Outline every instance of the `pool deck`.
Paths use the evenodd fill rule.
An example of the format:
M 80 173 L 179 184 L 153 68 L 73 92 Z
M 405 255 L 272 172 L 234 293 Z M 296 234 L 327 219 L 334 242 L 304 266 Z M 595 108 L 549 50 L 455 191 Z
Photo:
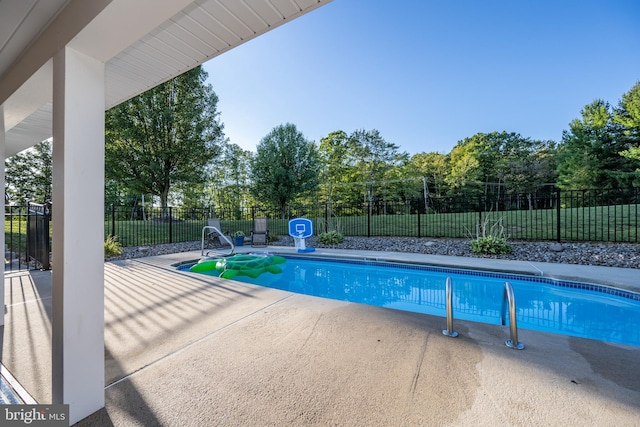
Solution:
M 447 324 L 443 318 L 307 296 L 176 270 L 174 264 L 199 258 L 199 251 L 105 263 L 105 408 L 77 424 L 83 426 L 262 426 L 273 425 L 416 426 L 575 425 L 626 426 L 639 425 L 640 410 L 640 347 L 631 347 L 520 329 L 518 338 L 527 347 L 522 352 L 505 347 L 509 328 L 455 320 L 459 338 L 446 338 L 441 331 Z M 1 362 L 40 404 L 51 400 L 51 272 L 33 271 L 5 275 L 7 312 L 2 337 Z M 316 254 L 426 263 L 459 268 L 488 269 L 610 284 L 639 291 L 638 270 L 381 252 L 318 250 Z M 293 248 L 268 247 L 268 252 L 296 252 Z M 246 251 L 263 249 L 244 247 Z

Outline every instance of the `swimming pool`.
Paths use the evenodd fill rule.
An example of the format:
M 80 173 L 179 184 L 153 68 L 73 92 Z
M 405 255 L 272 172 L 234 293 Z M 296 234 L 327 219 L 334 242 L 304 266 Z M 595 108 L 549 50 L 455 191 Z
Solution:
M 297 293 L 446 317 L 445 285 L 447 276 L 452 279 L 453 318 L 500 325 L 503 311 L 504 281 L 512 285 L 517 305 L 517 328 L 537 330 L 636 346 L 640 346 L 640 294 L 599 285 L 555 280 L 547 278 L 487 272 L 449 269 L 418 265 L 371 261 L 298 257 L 287 257 L 280 274 L 265 273 L 256 278 L 236 276 L 234 280 Z

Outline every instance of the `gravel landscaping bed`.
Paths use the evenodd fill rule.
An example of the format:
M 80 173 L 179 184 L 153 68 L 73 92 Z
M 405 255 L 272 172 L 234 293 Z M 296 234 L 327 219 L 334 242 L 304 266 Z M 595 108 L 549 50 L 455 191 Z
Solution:
M 640 268 L 640 244 L 618 243 L 596 243 L 564 242 L 560 244 L 552 242 L 538 242 L 508 241 L 513 250 L 511 254 L 488 256 L 471 253 L 469 239 L 423 238 L 399 237 L 346 237 L 344 242 L 333 247 L 340 249 L 404 252 L 484 258 L 518 260 L 572 264 L 633 268 Z M 123 255 L 116 257 L 110 257 L 105 260 L 127 259 L 198 250 L 202 247 L 200 241 L 138 247 L 123 248 Z M 275 246 L 294 246 L 293 239 L 288 236 L 281 236 L 279 240 L 270 243 Z M 315 238 L 309 238 L 306 246 L 319 248 L 328 247 L 317 243 Z

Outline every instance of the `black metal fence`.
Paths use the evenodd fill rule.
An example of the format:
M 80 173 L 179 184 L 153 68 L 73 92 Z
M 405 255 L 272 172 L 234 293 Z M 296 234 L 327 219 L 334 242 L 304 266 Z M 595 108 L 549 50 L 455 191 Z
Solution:
M 139 246 L 200 240 L 208 218 L 219 218 L 223 232 L 230 235 L 240 230 L 249 236 L 255 217 L 267 217 L 271 235 L 288 235 L 288 220 L 305 216 L 313 221 L 316 234 L 335 229 L 347 236 L 389 236 L 469 238 L 485 232 L 501 232 L 512 240 L 582 241 L 589 242 L 627 242 L 636 243 L 640 241 L 640 195 L 637 188 L 621 190 L 548 191 L 521 195 L 437 197 L 430 196 L 418 201 L 398 202 L 375 201 L 348 205 L 323 202 L 312 204 L 287 206 L 283 216 L 280 209 L 263 206 L 244 207 L 188 208 L 165 208 L 110 206 L 105 213 L 105 236 L 112 235 L 124 246 Z M 49 206 L 5 206 L 5 258 L 7 271 L 28 268 L 48 268 L 50 241 Z
M 637 188 L 623 190 L 595 190 L 565 191 L 555 190 L 521 195 L 437 197 L 429 196 L 420 201 L 396 202 L 376 201 L 346 205 L 326 203 L 287 206 L 283 216 L 280 209 L 261 206 L 246 207 L 186 208 L 153 208 L 110 206 L 105 216 L 105 235 L 115 235 L 123 246 L 146 245 L 200 240 L 203 227 L 208 218 L 219 218 L 224 233 L 231 234 L 241 230 L 248 235 L 255 217 L 268 217 L 271 235 L 288 235 L 288 221 L 293 218 L 306 217 L 313 220 L 316 234 L 335 229 L 347 236 L 392 236 L 469 238 L 484 233 L 501 233 L 513 240 L 588 241 L 611 242 L 638 242 L 640 222 L 638 218 L 640 200 Z
M 27 259 L 43 269 L 46 270 L 50 269 L 50 251 L 51 247 L 50 236 L 50 209 L 48 204 L 42 204 L 28 203 L 27 230 Z
M 51 246 L 50 233 L 50 206 L 32 203 L 28 203 L 20 206 L 10 205 L 5 206 L 5 271 L 18 271 L 28 269 L 50 269 L 50 250 Z

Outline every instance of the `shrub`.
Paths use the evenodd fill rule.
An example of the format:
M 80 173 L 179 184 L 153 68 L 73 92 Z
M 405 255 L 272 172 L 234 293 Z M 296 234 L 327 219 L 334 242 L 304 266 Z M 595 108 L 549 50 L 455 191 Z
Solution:
M 319 234 L 317 239 L 318 243 L 328 245 L 335 245 L 344 242 L 344 235 L 334 230 L 333 231 L 325 232 Z
M 475 253 L 488 255 L 489 254 L 503 254 L 510 253 L 512 249 L 509 244 L 507 244 L 504 238 L 497 237 L 489 235 L 489 236 L 482 237 L 471 241 L 471 251 Z
M 104 243 L 104 250 L 105 256 L 117 256 L 122 255 L 122 248 L 120 242 L 118 242 L 116 236 L 108 236 Z
M 504 228 L 502 224 L 502 218 L 496 221 L 490 227 L 488 218 L 476 226 L 476 231 L 475 238 L 471 242 L 471 251 L 475 253 L 489 255 L 502 254 L 511 253 L 512 249 L 510 245 L 506 242 L 507 238 L 505 235 Z
M 318 226 L 322 229 L 328 230 L 327 232 L 323 232 L 319 234 L 317 239 L 318 243 L 331 246 L 339 244 L 344 241 L 344 236 L 341 230 L 341 226 L 340 222 L 336 219 L 331 218 L 327 220 L 322 219 L 318 219 Z

